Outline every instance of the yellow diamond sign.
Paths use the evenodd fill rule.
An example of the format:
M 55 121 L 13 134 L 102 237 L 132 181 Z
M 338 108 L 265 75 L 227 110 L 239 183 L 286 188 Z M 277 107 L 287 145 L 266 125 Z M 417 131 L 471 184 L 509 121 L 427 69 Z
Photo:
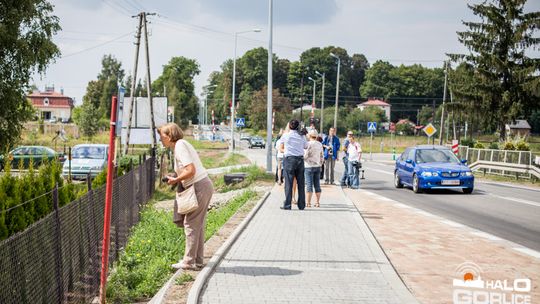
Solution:
M 430 123 L 425 127 L 424 126 L 423 131 L 428 135 L 426 136 L 430 137 L 437 132 L 437 129 Z

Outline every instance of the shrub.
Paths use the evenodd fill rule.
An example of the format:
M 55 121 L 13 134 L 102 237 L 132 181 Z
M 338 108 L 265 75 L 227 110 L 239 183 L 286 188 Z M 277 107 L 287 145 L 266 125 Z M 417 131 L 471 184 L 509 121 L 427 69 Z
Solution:
M 474 140 L 469 138 L 470 139 L 462 139 L 461 141 L 461 145 L 471 147 L 469 148 L 474 148 L 475 146 L 475 142 Z
M 478 142 L 477 141 L 474 145 L 474 148 L 480 149 L 484 149 L 485 147 L 482 143 Z
M 514 143 L 510 141 L 506 142 L 505 142 L 501 145 L 503 146 L 503 150 L 514 150 L 516 149 Z
M 523 151 L 530 151 L 530 147 L 528 143 L 523 140 L 520 140 L 516 143 L 515 148 L 516 150 Z
M 490 143 L 490 144 L 488 148 L 491 149 L 499 149 L 499 147 L 498 143 L 494 142 Z

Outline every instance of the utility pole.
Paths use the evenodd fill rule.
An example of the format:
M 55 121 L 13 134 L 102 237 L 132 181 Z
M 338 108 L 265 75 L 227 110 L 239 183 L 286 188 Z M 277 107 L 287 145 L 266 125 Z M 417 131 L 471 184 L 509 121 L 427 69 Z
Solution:
M 154 116 L 153 104 L 151 86 L 150 62 L 149 59 L 149 50 L 148 35 L 147 22 L 146 15 L 155 15 L 155 13 L 147 13 L 143 12 L 144 25 L 145 39 L 146 59 L 147 71 L 147 85 L 148 97 L 150 108 L 151 127 L 152 137 L 152 148 L 155 149 L 157 142 L 155 129 L 156 131 Z
M 320 128 L 320 132 L 323 132 L 323 128 L 324 106 L 324 98 L 325 80 L 325 73 L 322 73 L 322 74 L 317 71 L 316 70 L 316 74 L 320 76 L 322 76 L 322 85 L 321 104 L 321 109 Z
M 124 151 L 124 155 L 128 153 L 131 127 L 133 115 L 133 110 L 135 102 L 135 92 L 137 80 L 137 74 L 138 62 L 140 43 L 141 33 L 143 18 L 142 12 L 136 16 L 132 17 L 139 17 L 139 24 L 137 30 L 136 39 L 137 39 L 135 44 L 136 48 L 133 73 L 131 91 L 130 109 L 128 122 L 127 127 L 126 143 Z
M 272 172 L 272 148 L 273 144 L 272 141 L 273 135 L 272 128 L 273 122 L 272 124 L 273 117 L 271 117 L 272 113 L 273 103 L 273 76 L 272 72 L 273 66 L 273 0 L 269 0 L 268 26 L 269 28 L 268 54 L 267 89 L 267 139 L 266 143 L 267 161 L 266 172 Z
M 443 101 L 441 117 L 440 129 L 439 140 L 439 145 L 442 145 L 444 129 L 444 124 L 445 106 L 446 94 L 447 88 L 448 64 L 445 60 L 445 67 L 444 71 L 445 77 L 444 87 L 443 96 Z

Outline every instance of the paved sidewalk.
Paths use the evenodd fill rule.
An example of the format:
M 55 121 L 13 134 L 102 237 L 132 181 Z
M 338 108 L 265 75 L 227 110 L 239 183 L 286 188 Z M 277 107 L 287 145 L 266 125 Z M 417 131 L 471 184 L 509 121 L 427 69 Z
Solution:
M 296 210 L 286 211 L 278 209 L 284 200 L 283 188 L 276 186 L 267 200 L 255 216 L 208 281 L 200 302 L 205 303 L 417 303 L 394 271 L 351 201 L 344 196 L 340 188 L 335 186 L 324 186 L 320 208 L 307 208 L 303 211 Z

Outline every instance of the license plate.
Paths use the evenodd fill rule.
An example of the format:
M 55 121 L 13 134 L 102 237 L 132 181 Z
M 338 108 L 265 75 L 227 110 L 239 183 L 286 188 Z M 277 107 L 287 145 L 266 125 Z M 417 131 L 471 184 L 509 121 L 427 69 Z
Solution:
M 441 185 L 460 185 L 460 180 L 442 180 L 441 183 Z

